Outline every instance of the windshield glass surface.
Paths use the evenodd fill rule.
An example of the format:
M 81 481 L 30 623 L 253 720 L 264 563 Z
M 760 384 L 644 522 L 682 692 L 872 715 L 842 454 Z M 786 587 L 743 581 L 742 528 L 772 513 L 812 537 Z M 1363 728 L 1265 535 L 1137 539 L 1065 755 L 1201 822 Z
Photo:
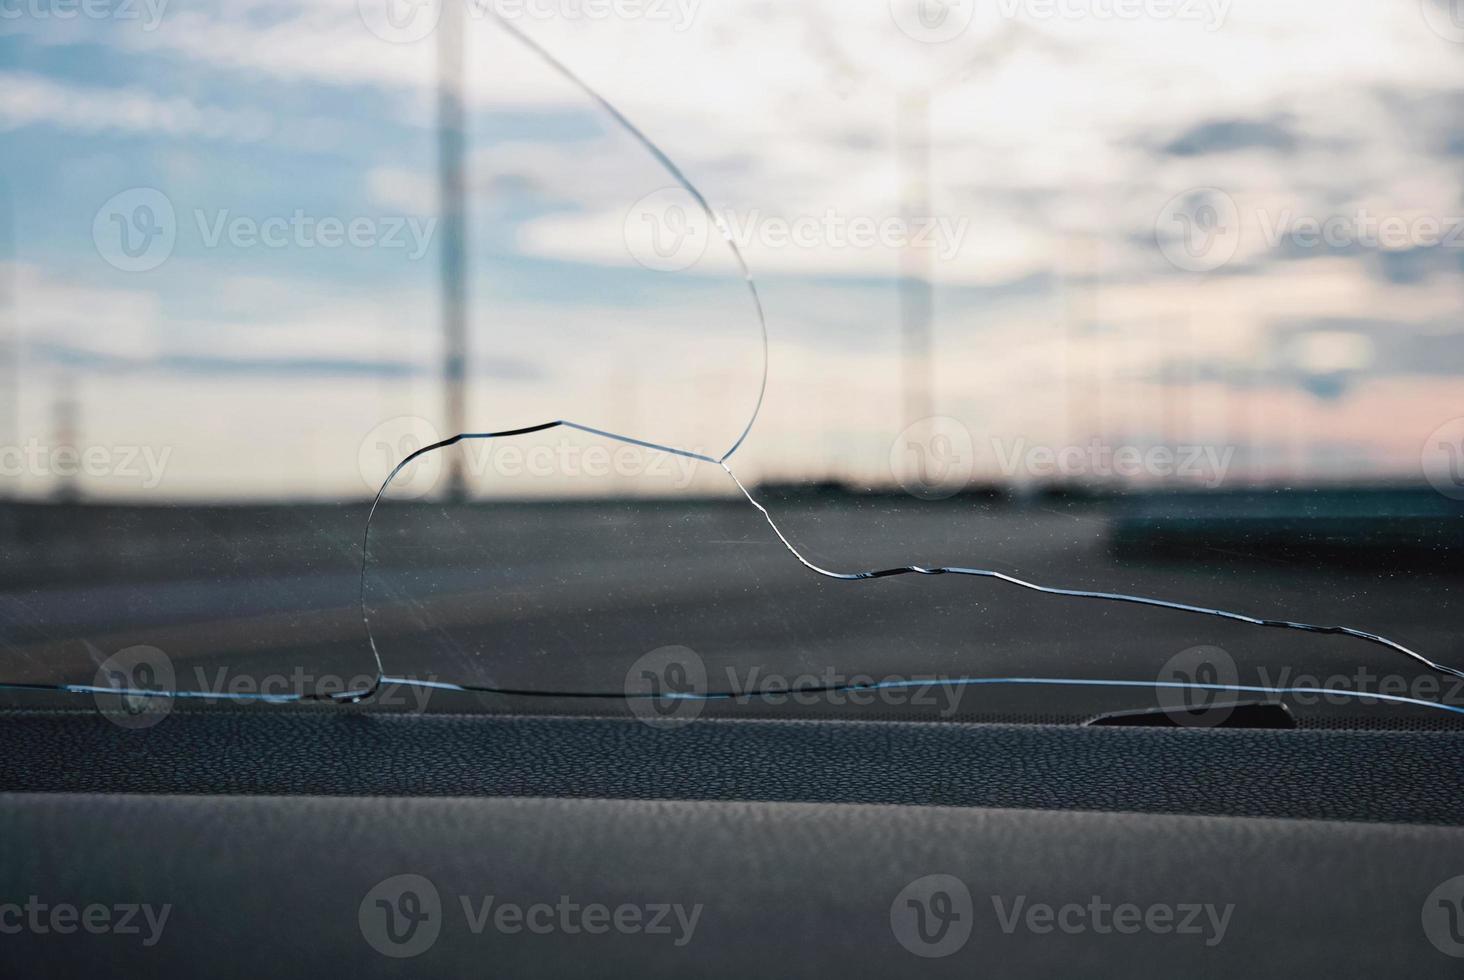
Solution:
M 1065 720 L 1140 716 L 1199 726 L 1233 723 L 1242 704 L 1282 705 L 1288 723 L 1449 724 L 1464 711 L 1458 623 L 1464 506 L 1464 215 L 1460 184 L 1464 25 L 1447 2 L 1108 4 L 759 3 L 193 2 L 18 6 L 0 20 L 0 678 L 13 694 L 71 692 L 125 713 L 198 703 L 370 700 L 520 710 L 632 711 L 659 725 L 717 712 Z

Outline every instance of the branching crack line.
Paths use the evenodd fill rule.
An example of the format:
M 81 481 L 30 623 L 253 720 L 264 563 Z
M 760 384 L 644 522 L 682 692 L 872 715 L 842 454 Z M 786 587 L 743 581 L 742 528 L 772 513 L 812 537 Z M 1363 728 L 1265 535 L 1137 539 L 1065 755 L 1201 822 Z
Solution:
M 768 383 L 768 330 L 762 302 L 749 268 L 724 221 L 670 157 L 607 100 L 531 38 L 487 6 L 479 5 L 481 12 L 585 94 L 631 135 L 694 200 L 725 240 L 748 287 L 762 335 L 762 367 L 757 398 L 751 416 L 729 449 L 717 458 L 563 419 L 499 432 L 462 433 L 414 451 L 392 469 L 373 498 L 363 532 L 359 590 L 361 617 L 376 669 L 375 681 L 367 689 L 329 693 L 303 692 L 281 695 L 135 689 L 92 685 L 0 683 L 0 690 L 56 692 L 131 697 L 280 704 L 365 701 L 387 685 L 460 692 L 553 699 L 730 701 L 761 697 L 765 692 L 669 692 L 658 693 L 531 690 L 389 676 L 372 631 L 366 596 L 372 525 L 383 498 L 395 478 L 416 459 L 466 441 L 500 439 L 529 435 L 561 427 L 645 449 L 721 466 L 748 502 L 761 514 L 776 537 L 801 565 L 820 576 L 841 581 L 869 581 L 904 575 L 959 575 L 990 579 L 1041 594 L 1067 598 L 1131 604 L 1270 628 L 1353 638 L 1392 650 L 1440 674 L 1464 678 L 1464 670 L 1443 664 L 1382 635 L 1350 627 L 1319 625 L 1260 617 L 1152 597 L 1045 586 L 993 570 L 965 567 L 908 565 L 865 571 L 843 572 L 826 569 L 808 560 L 780 529 L 770 513 L 737 477 L 728 462 L 747 440 L 760 413 Z M 1404 696 L 1329 687 L 1277 687 L 1149 680 L 1037 677 L 971 677 L 941 678 L 941 683 L 957 686 L 1033 685 L 1156 690 L 1173 689 L 1277 696 L 1322 694 L 1421 707 L 1464 715 L 1464 707 Z M 926 679 L 833 684 L 801 690 L 809 694 L 845 694 L 907 687 L 930 682 Z

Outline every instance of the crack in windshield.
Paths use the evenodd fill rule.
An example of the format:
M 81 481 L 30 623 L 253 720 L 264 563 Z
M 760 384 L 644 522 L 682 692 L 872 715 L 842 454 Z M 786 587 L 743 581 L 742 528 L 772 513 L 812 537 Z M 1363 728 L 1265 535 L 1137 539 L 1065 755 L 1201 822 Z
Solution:
M 763 376 L 754 412 L 734 444 L 718 457 L 655 443 L 568 420 L 554 420 L 532 427 L 500 432 L 465 433 L 422 448 L 402 459 L 387 477 L 372 504 L 363 538 L 361 595 L 363 619 L 381 677 L 389 676 L 373 635 L 366 599 L 371 525 L 381 501 L 397 475 L 419 458 L 471 440 L 509 439 L 563 427 L 632 446 L 714 464 L 723 469 L 750 506 L 756 509 L 788 552 L 807 569 L 826 578 L 852 582 L 875 580 L 904 575 L 936 576 L 945 575 L 987 578 L 1053 597 L 1133 604 L 1195 615 L 1215 617 L 1259 627 L 1346 637 L 1381 646 L 1411 659 L 1438 673 L 1464 678 L 1464 671 L 1434 660 L 1387 637 L 1353 627 L 1320 625 L 1247 615 L 1243 613 L 1144 596 L 1040 585 L 996 570 L 969 567 L 908 564 L 890 568 L 853 571 L 832 571 L 807 559 L 779 527 L 771 513 L 736 476 L 730 461 L 752 432 L 765 396 L 767 381 L 767 322 L 755 282 L 731 233 L 703 195 L 664 152 L 608 102 L 569 69 L 515 27 L 487 11 L 509 34 L 527 46 L 609 112 L 668 172 L 691 195 L 722 234 L 748 284 L 763 339 Z M 507 689 L 482 685 L 452 684 L 455 689 L 507 694 L 610 699 L 627 697 L 626 692 Z M 1196 683 L 1193 688 L 1276 695 L 1288 689 L 1237 685 L 1207 685 Z M 958 683 L 1044 683 L 1043 678 L 991 678 L 961 677 Z M 668 692 L 660 696 L 670 698 L 699 697 L 725 699 L 737 696 L 734 692 Z M 868 690 L 871 685 L 841 684 L 808 688 L 808 693 Z M 1108 681 L 1103 683 L 1156 687 L 1160 682 Z M 1051 679 L 1049 683 L 1069 685 L 1086 683 L 1080 679 Z M 1444 706 L 1403 697 L 1402 702 Z M 896 681 L 884 686 L 897 686 L 910 682 Z

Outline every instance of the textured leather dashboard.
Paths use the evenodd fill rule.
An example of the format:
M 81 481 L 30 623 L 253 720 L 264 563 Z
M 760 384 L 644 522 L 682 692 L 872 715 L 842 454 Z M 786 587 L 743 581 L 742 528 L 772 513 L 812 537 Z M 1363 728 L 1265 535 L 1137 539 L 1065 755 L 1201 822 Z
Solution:
M 1464 743 L 1457 734 L 1329 731 L 1230 731 L 805 721 L 704 720 L 668 731 L 621 719 L 386 714 L 359 710 L 263 710 L 177 710 L 152 727 L 128 730 L 91 711 L 19 711 L 0 714 L 0 975 L 109 976 L 989 976 L 1456 976 L 1464 955 Z
M 152 728 L 121 729 L 93 711 L 0 713 L 0 791 L 127 793 L 406 796 L 515 796 L 632 799 L 786 801 L 1125 811 L 1464 825 L 1464 735 L 1439 732 L 1209 730 L 880 722 L 704 720 L 663 731 L 629 720 L 259 709 L 176 711 Z
M 843 977 L 1163 976 L 1168 977 L 1451 976 L 1461 964 L 1434 944 L 1449 922 L 1435 888 L 1464 871 L 1464 831 L 1451 828 L 1221 818 L 836 805 L 582 800 L 124 796 L 0 795 L 0 931 L 20 920 L 3 902 L 43 905 L 32 926 L 0 937 L 7 975 L 357 977 L 436 976 Z M 47 909 L 104 907 L 114 927 L 128 906 L 135 931 L 56 934 Z

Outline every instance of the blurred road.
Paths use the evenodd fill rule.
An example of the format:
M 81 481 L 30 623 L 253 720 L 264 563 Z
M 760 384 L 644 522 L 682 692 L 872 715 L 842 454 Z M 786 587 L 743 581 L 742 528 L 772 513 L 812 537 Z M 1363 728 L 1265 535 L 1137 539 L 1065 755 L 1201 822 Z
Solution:
M 1263 629 L 1180 613 L 1038 595 L 1000 582 L 948 576 L 849 582 L 824 579 L 797 563 L 755 509 L 737 501 L 623 502 L 570 503 L 385 504 L 375 523 L 367 594 L 376 639 L 390 673 L 532 690 L 619 691 L 637 657 L 670 645 L 697 651 L 714 689 L 812 677 L 998 675 L 1153 679 L 1171 657 L 1198 644 L 1219 644 L 1234 658 L 1241 683 L 1285 684 L 1286 679 L 1396 675 L 1411 687 L 1421 676 L 1409 660 L 1359 641 Z M 321 678 L 359 678 L 375 672 L 358 606 L 361 504 L 233 508 L 8 507 L 6 552 L 0 597 L 0 670 L 7 681 L 91 683 L 98 660 L 138 643 L 158 647 L 173 660 L 180 688 L 219 690 L 275 674 L 307 687 Z M 1406 555 L 1384 548 L 1345 560 L 1288 553 L 1271 539 L 1251 554 L 1234 543 L 1161 558 L 1115 557 L 1113 504 L 1097 502 L 1014 503 L 968 498 L 927 504 L 906 498 L 792 497 L 768 501 L 781 529 L 810 561 L 840 572 L 911 563 L 976 565 L 1056 586 L 1142 594 L 1262 616 L 1357 626 L 1382 633 L 1446 661 L 1464 662 L 1457 638 L 1459 581 L 1444 570 L 1413 571 Z M 1015 705 L 1025 697 L 1009 691 L 981 702 Z

